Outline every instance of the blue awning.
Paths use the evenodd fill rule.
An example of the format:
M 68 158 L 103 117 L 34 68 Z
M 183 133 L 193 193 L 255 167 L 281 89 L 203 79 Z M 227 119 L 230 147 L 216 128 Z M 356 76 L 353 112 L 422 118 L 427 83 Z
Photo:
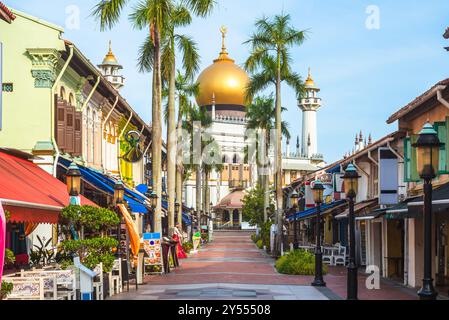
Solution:
M 93 185 L 97 188 L 109 194 L 113 195 L 115 182 L 114 180 L 98 172 L 88 168 L 78 165 L 83 179 L 87 182 Z M 124 199 L 128 204 L 132 212 L 139 213 L 147 214 L 149 212 L 145 204 L 145 199 L 141 196 L 130 189 L 125 187 L 125 192 Z M 71 163 L 71 161 L 60 157 L 59 161 L 61 165 L 67 168 Z
M 308 218 L 316 214 L 316 207 L 314 207 L 301 212 L 299 212 L 289 217 L 288 218 L 289 221 L 294 221 L 295 219 L 299 220 L 303 220 Z M 321 211 L 324 212 L 324 211 L 345 203 L 345 200 L 340 200 L 329 204 L 325 204 L 321 205 Z
M 182 213 L 182 217 L 184 224 L 189 225 L 187 226 L 191 225 L 191 219 L 190 215 L 187 211 L 183 211 Z M 162 208 L 165 208 L 163 209 L 168 210 L 168 201 L 164 199 L 162 201 Z
M 341 168 L 340 164 L 337 165 L 327 170 L 326 169 L 326 173 L 339 173 L 341 172 Z

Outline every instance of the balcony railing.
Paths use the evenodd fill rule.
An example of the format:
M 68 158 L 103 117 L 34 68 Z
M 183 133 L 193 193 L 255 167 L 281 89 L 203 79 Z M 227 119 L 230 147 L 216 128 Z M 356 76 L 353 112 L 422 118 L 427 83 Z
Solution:
M 238 188 L 247 188 L 248 186 L 248 181 L 246 180 L 230 180 L 229 183 L 229 188 L 233 189 Z

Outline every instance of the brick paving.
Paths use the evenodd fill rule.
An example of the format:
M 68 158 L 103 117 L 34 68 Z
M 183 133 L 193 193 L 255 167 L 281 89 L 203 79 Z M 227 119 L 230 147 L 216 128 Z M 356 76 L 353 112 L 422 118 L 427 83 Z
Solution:
M 145 277 L 145 285 L 139 287 L 137 292 L 133 291 L 112 297 L 112 299 L 205 299 L 209 300 L 218 299 L 271 299 L 294 300 L 309 299 L 313 300 L 332 299 L 341 299 L 346 297 L 346 269 L 342 267 L 331 267 L 325 278 L 327 288 L 318 290 L 310 286 L 314 276 L 296 276 L 279 274 L 274 267 L 274 260 L 262 251 L 257 248 L 250 238 L 250 232 L 214 232 L 214 242 L 201 248 L 199 252 L 182 261 L 180 267 L 165 276 L 153 275 Z M 368 290 L 365 285 L 366 276 L 361 273 L 359 277 L 359 299 L 382 300 L 406 300 L 417 299 L 416 291 L 382 280 L 380 290 Z

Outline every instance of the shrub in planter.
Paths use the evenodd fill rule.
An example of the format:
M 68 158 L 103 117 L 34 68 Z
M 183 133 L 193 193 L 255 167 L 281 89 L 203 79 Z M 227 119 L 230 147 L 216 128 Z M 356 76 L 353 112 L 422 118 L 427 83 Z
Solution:
M 189 254 L 192 249 L 193 249 L 193 245 L 192 242 L 186 242 L 182 244 L 182 247 L 186 254 Z
M 1 285 L 0 296 L 0 300 L 2 300 L 4 299 L 12 292 L 13 288 L 13 283 L 2 281 Z
M 111 272 L 113 264 L 115 258 L 112 252 L 113 248 L 117 247 L 118 243 L 116 239 L 108 237 L 104 237 L 102 238 L 96 238 L 81 240 L 68 240 L 61 242 L 60 247 L 61 255 L 71 256 L 76 255 L 80 257 L 80 261 L 87 267 L 92 270 L 101 262 L 103 263 L 103 268 L 104 272 Z M 69 263 L 64 258 L 62 262 L 66 265 Z
M 7 265 L 14 264 L 15 260 L 15 256 L 12 250 L 8 249 L 5 249 L 5 255 L 4 264 Z
M 275 266 L 278 272 L 283 274 L 298 275 L 315 275 L 315 258 L 314 254 L 304 250 L 294 250 L 281 257 L 276 261 Z M 326 274 L 328 270 L 327 265 L 323 265 L 323 274 Z
M 256 242 L 256 246 L 260 249 L 262 249 L 264 245 L 262 240 L 261 239 Z

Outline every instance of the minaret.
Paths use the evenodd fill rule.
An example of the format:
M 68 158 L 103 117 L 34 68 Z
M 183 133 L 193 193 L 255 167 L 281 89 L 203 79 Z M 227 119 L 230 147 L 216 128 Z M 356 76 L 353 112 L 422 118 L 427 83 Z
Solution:
M 213 93 L 212 98 L 212 120 L 215 120 L 216 119 L 216 115 L 215 100 L 215 93 Z
M 317 120 L 316 115 L 317 111 L 321 106 L 321 99 L 316 94 L 321 90 L 316 87 L 314 82 L 311 76 L 311 72 L 309 67 L 309 72 L 307 80 L 305 81 L 305 85 L 306 93 L 305 97 L 301 99 L 299 103 L 299 107 L 303 113 L 302 136 L 302 155 L 310 159 L 312 156 L 317 154 Z
M 298 134 L 297 138 L 296 151 L 296 156 L 299 157 L 301 156 L 300 147 L 300 139 Z
M 124 69 L 118 62 L 115 56 L 112 51 L 111 41 L 109 41 L 109 50 L 104 59 L 102 64 L 98 65 L 103 76 L 113 85 L 115 89 L 120 90 L 124 85 L 125 78 L 120 73 L 119 75 L 119 70 Z

